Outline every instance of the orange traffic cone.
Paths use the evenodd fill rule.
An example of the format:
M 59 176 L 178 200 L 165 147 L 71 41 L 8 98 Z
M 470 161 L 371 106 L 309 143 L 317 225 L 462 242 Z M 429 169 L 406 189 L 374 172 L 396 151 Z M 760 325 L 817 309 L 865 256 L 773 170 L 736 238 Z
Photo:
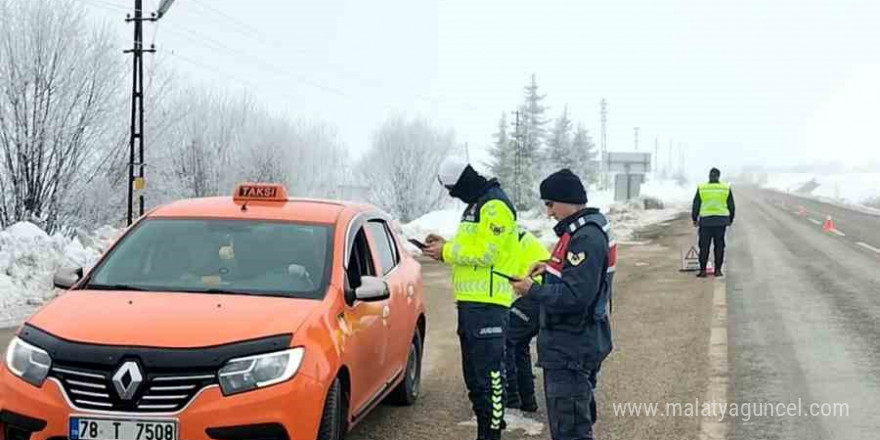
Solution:
M 710 275 L 714 275 L 714 265 L 712 261 L 710 260 L 707 262 L 706 273 Z
M 797 215 L 803 217 L 807 215 L 805 208 L 802 206 L 800 206 L 798 210 Z
M 836 230 L 834 223 L 830 215 L 828 215 L 823 225 L 822 230 L 826 232 L 831 232 L 835 230 Z

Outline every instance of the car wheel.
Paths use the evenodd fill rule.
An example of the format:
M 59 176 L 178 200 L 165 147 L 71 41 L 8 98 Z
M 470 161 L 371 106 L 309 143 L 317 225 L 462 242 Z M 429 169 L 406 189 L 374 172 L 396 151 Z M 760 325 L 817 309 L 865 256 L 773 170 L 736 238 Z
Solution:
M 420 393 L 422 361 L 422 339 L 417 331 L 411 342 L 403 379 L 399 385 L 395 388 L 389 396 L 388 402 L 393 404 L 406 406 L 413 405 L 418 398 Z
M 317 440 L 342 440 L 345 434 L 347 410 L 347 402 L 344 395 L 341 383 L 337 377 L 329 388 L 324 408 Z

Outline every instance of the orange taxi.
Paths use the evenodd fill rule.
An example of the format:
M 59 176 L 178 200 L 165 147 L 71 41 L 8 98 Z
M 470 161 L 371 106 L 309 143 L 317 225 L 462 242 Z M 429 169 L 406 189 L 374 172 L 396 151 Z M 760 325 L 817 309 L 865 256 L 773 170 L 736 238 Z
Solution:
M 410 405 L 418 398 L 426 325 L 420 266 L 404 249 L 387 215 L 372 206 L 332 201 L 288 198 L 284 186 L 242 183 L 231 197 L 182 200 L 151 211 L 130 227 L 89 272 L 55 276 L 57 286 L 71 289 L 42 308 L 20 328 L 0 363 L 0 440 L 261 440 L 338 439 L 381 401 Z

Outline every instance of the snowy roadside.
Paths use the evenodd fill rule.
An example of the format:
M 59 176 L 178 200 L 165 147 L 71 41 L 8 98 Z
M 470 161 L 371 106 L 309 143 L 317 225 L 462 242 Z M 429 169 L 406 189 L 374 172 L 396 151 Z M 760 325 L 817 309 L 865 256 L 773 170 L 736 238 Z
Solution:
M 874 215 L 880 215 L 880 209 L 866 205 L 871 202 L 880 202 L 880 173 L 858 173 L 824 174 L 798 173 L 775 173 L 767 176 L 767 180 L 760 185 L 765 188 L 812 199 Z
M 694 190 L 688 186 L 682 187 L 668 181 L 647 182 L 642 188 L 642 198 L 633 201 L 621 203 L 613 202 L 613 195 L 606 191 L 589 191 L 589 206 L 598 208 L 607 216 L 618 243 L 627 243 L 631 241 L 636 231 L 650 225 L 671 220 L 682 212 L 689 210 Z M 462 214 L 462 208 L 451 208 L 432 212 L 400 228 L 405 238 L 421 239 L 431 233 L 447 237 L 454 236 Z M 545 245 L 550 246 L 557 241 L 553 228 L 556 222 L 537 210 L 520 214 L 518 221 L 519 226 L 536 235 Z M 664 206 L 660 209 L 645 209 L 645 197 L 661 201 Z M 408 243 L 404 243 L 410 253 L 418 254 L 418 250 Z
M 0 231 L 0 328 L 15 326 L 56 293 L 53 284 L 53 276 L 60 269 L 72 269 L 89 266 L 95 263 L 103 250 L 109 246 L 120 232 L 112 227 L 103 227 L 91 233 L 80 232 L 71 237 L 67 237 L 60 234 L 49 235 L 38 227 L 30 223 L 20 222 Z
M 53 276 L 59 269 L 70 269 L 92 266 L 122 231 L 106 226 L 91 232 L 79 231 L 70 237 L 59 234 L 49 235 L 33 224 L 21 222 L 0 231 L 0 328 L 15 326 L 56 294 L 53 284 Z M 590 192 L 590 205 L 598 208 L 607 215 L 618 243 L 628 243 L 636 231 L 649 225 L 668 221 L 689 207 L 692 189 L 680 187 L 670 182 L 649 182 L 643 186 L 643 195 L 663 202 L 663 209 L 644 209 L 644 199 L 623 203 L 613 203 L 611 192 Z M 455 234 L 460 219 L 462 206 L 430 213 L 400 228 L 404 237 L 421 239 L 431 232 L 450 238 Z M 553 229 L 555 222 L 538 211 L 522 213 L 519 224 L 532 232 L 548 247 L 557 241 Z M 417 249 L 405 243 L 411 253 L 418 254 Z

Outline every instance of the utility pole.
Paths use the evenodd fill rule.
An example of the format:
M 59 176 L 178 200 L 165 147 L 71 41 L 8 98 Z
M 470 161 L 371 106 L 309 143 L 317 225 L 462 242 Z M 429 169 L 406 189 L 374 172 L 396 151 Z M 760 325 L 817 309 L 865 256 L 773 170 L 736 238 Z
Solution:
M 654 155 L 652 161 L 652 165 L 651 169 L 655 176 L 659 174 L 658 167 L 659 158 L 658 154 L 659 150 L 659 137 L 655 135 L 655 142 Z
M 603 189 L 607 189 L 608 182 L 607 181 L 607 165 L 606 161 L 607 151 L 607 134 L 606 130 L 607 116 L 607 101 L 603 98 L 600 103 L 601 123 L 601 144 L 600 167 L 600 176 Z
M 514 153 L 514 204 L 518 206 L 521 205 L 521 198 L 520 185 L 522 169 L 522 132 L 521 113 L 518 109 L 515 113 L 515 129 L 514 140 L 515 144 Z
M 128 179 L 127 216 L 127 225 L 131 225 L 133 220 L 133 205 L 134 191 L 138 190 L 138 216 L 142 216 L 144 212 L 144 198 L 143 194 L 144 182 L 144 126 L 143 53 L 155 53 L 155 49 L 152 45 L 149 49 L 143 49 L 143 22 L 147 21 L 152 22 L 158 21 L 169 9 L 175 0 L 162 0 L 158 9 L 148 17 L 143 17 L 143 0 L 135 0 L 134 16 L 128 13 L 125 22 L 134 23 L 134 43 L 132 49 L 123 52 L 133 54 L 131 115 L 129 149 Z

